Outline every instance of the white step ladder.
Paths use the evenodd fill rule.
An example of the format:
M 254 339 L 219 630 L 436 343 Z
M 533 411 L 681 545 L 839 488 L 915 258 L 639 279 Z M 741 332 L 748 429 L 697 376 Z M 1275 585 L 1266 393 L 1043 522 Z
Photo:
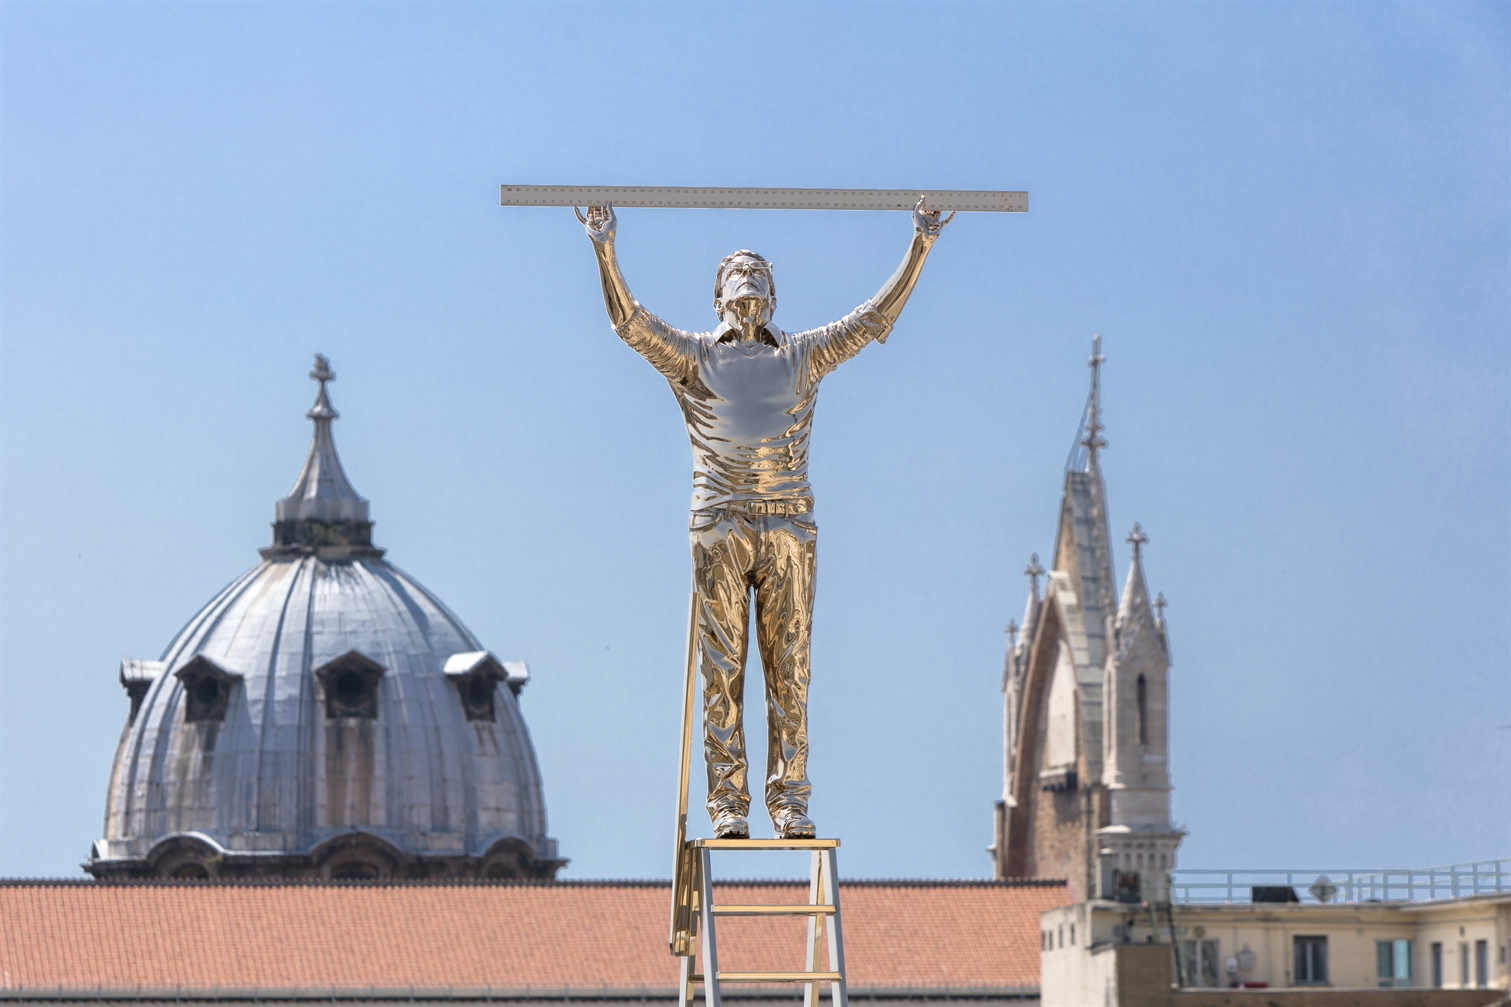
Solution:
M 695 984 L 703 983 L 706 1007 L 721 1007 L 720 983 L 801 983 L 805 986 L 804 1007 L 818 1007 L 822 984 L 830 985 L 832 1007 L 848 1007 L 835 853 L 839 839 L 752 840 L 748 839 L 696 839 L 684 842 L 673 914 L 673 953 L 682 955 L 678 1007 L 692 1007 Z M 723 851 L 812 851 L 808 903 L 795 905 L 739 905 L 714 903 L 710 854 Z M 808 918 L 805 971 L 788 972 L 721 972 L 718 963 L 716 919 L 722 916 L 770 917 L 803 915 Z M 820 970 L 821 943 L 826 943 L 828 971 Z M 696 970 L 701 956 L 702 972 Z

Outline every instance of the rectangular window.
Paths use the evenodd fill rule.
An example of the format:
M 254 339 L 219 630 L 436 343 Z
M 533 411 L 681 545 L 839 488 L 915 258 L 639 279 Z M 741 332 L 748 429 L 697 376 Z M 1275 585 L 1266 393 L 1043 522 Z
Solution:
M 1488 940 L 1476 940 L 1475 945 L 1475 983 L 1478 988 L 1487 988 L 1489 984 L 1489 969 Z
M 1469 944 L 1460 942 L 1459 949 L 1460 969 L 1459 988 L 1469 988 L 1470 982 L 1469 953 Z
M 1377 941 L 1377 975 L 1379 987 L 1408 987 L 1412 985 L 1411 952 L 1411 942 L 1407 940 L 1396 940 L 1392 941 Z
M 1327 963 L 1327 936 L 1296 936 L 1293 938 L 1294 962 L 1293 981 L 1295 985 L 1319 985 L 1326 984 L 1328 980 Z
M 1443 982 L 1443 966 L 1442 943 L 1435 942 L 1430 947 L 1432 988 L 1442 988 Z
M 1076 941 L 1075 930 L 1075 923 L 1070 925 L 1069 937 L 1071 946 L 1074 946 Z

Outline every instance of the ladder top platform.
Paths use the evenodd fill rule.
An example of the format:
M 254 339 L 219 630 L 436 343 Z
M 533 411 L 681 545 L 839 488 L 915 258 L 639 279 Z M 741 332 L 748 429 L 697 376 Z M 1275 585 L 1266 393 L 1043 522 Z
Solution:
M 841 845 L 838 839 L 700 839 L 687 840 L 687 847 L 695 849 L 722 850 L 815 850 L 836 849 Z

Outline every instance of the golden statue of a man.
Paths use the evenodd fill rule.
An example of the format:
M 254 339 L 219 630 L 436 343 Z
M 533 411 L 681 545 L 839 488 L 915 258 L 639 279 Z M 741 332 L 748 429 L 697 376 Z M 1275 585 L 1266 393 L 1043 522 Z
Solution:
M 690 533 L 696 601 L 696 633 L 704 696 L 704 746 L 708 783 L 708 808 L 718 838 L 748 838 L 749 797 L 742 706 L 751 592 L 755 597 L 757 638 L 764 675 L 768 725 L 767 807 L 779 838 L 812 838 L 816 827 L 806 814 L 812 787 L 807 778 L 807 703 L 817 530 L 808 475 L 808 444 L 820 380 L 871 342 L 885 343 L 915 285 L 931 247 L 950 218 L 924 209 L 921 198 L 913 213 L 914 237 L 899 268 L 875 296 L 833 324 L 798 333 L 786 333 L 769 323 L 777 302 L 771 263 L 745 249 L 725 257 L 715 275 L 713 308 L 722 321 L 711 333 L 689 333 L 672 327 L 634 301 L 619 269 L 614 248 L 616 219 L 611 207 L 590 207 L 583 221 L 597 256 L 606 308 L 616 333 L 666 378 L 683 412 L 692 448 L 694 469 Z

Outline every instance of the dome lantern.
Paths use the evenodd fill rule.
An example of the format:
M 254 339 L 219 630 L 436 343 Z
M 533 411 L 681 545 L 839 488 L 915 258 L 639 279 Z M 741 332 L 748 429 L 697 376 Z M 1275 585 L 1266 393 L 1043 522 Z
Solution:
M 276 504 L 273 547 L 263 551 L 263 556 L 290 555 L 318 550 L 345 550 L 352 555 L 359 553 L 381 556 L 383 551 L 372 547 L 368 501 L 355 491 L 345 473 L 333 441 L 331 423 L 340 416 L 329 400 L 327 384 L 336 378 L 325 355 L 317 354 L 310 377 L 320 383 L 316 401 L 305 415 L 313 421 L 315 429 L 306 461 L 290 493 Z

